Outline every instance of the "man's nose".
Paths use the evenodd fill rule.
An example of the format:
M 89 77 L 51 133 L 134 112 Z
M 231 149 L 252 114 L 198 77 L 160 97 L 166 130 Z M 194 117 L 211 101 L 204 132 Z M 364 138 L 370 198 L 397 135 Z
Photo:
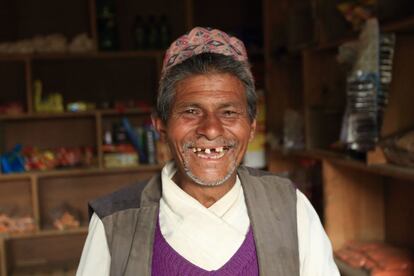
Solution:
M 208 114 L 202 118 L 199 125 L 197 129 L 197 134 L 201 135 L 208 139 L 209 140 L 213 140 L 221 136 L 222 136 L 224 130 L 223 127 L 221 120 L 217 116 L 216 114 Z

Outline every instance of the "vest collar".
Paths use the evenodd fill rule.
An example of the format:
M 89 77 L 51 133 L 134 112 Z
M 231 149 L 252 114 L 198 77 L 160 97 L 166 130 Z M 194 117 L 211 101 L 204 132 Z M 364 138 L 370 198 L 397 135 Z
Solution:
M 292 223 L 289 219 L 293 220 L 296 227 L 296 217 L 291 217 L 297 213 L 288 212 L 282 215 L 279 210 L 283 208 L 286 200 L 283 196 L 275 192 L 269 193 L 270 189 L 263 184 L 263 181 L 256 177 L 245 167 L 241 166 L 238 170 L 239 177 L 244 190 L 246 203 L 254 236 L 259 266 L 260 275 L 299 275 L 299 260 L 297 243 L 297 229 L 288 229 Z M 141 259 L 139 263 L 145 265 L 140 270 L 139 275 L 151 275 L 152 246 L 154 239 L 156 221 L 158 213 L 159 201 L 161 197 L 161 174 L 159 173 L 151 179 L 143 191 L 141 198 L 141 210 L 138 215 L 133 247 L 140 252 L 131 252 L 131 258 Z M 137 267 L 133 267 L 127 266 L 125 275 L 137 275 Z M 276 260 L 281 260 L 289 258 L 291 265 L 285 264 L 281 264 Z M 144 263 L 142 258 L 138 258 L 140 254 L 145 254 Z M 292 234 L 296 242 L 288 243 L 292 238 Z M 150 245 L 148 248 L 139 243 Z M 277 183 L 266 183 L 270 185 L 277 185 Z

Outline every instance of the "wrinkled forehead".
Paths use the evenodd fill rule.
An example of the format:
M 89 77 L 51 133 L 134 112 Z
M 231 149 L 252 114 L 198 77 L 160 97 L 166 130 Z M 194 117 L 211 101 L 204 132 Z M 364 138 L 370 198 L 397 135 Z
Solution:
M 177 85 L 175 90 L 174 105 L 175 107 L 178 103 L 186 105 L 195 105 L 200 104 L 213 106 L 218 105 L 234 105 L 245 107 L 247 107 L 247 102 L 245 92 L 245 88 L 240 80 L 236 77 L 227 73 L 222 74 L 216 73 L 218 74 L 201 74 L 188 77 L 180 81 Z

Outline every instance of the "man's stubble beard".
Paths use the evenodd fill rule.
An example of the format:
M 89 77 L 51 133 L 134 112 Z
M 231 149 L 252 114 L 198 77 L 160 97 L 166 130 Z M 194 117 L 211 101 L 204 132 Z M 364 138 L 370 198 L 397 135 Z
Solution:
M 193 181 L 197 184 L 201 186 L 208 187 L 212 187 L 219 186 L 226 182 L 234 173 L 238 166 L 235 155 L 232 159 L 231 162 L 232 163 L 229 168 L 226 175 L 221 179 L 215 181 L 209 182 L 198 177 L 192 172 L 189 165 L 189 161 L 187 159 L 187 155 L 185 155 L 184 158 L 183 167 L 186 175 Z

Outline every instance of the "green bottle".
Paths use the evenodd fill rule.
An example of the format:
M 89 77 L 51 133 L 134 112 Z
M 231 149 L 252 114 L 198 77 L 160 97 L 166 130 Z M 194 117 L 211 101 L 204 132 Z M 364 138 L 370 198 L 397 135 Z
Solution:
M 160 44 L 160 48 L 163 49 L 167 49 L 169 46 L 171 42 L 171 29 L 167 18 L 166 15 L 162 15 L 159 22 L 159 28 Z
M 115 13 L 115 4 L 114 0 L 97 0 L 96 4 L 97 6 L 98 43 L 99 49 L 105 51 L 116 50 L 118 49 L 117 32 L 117 27 Z

